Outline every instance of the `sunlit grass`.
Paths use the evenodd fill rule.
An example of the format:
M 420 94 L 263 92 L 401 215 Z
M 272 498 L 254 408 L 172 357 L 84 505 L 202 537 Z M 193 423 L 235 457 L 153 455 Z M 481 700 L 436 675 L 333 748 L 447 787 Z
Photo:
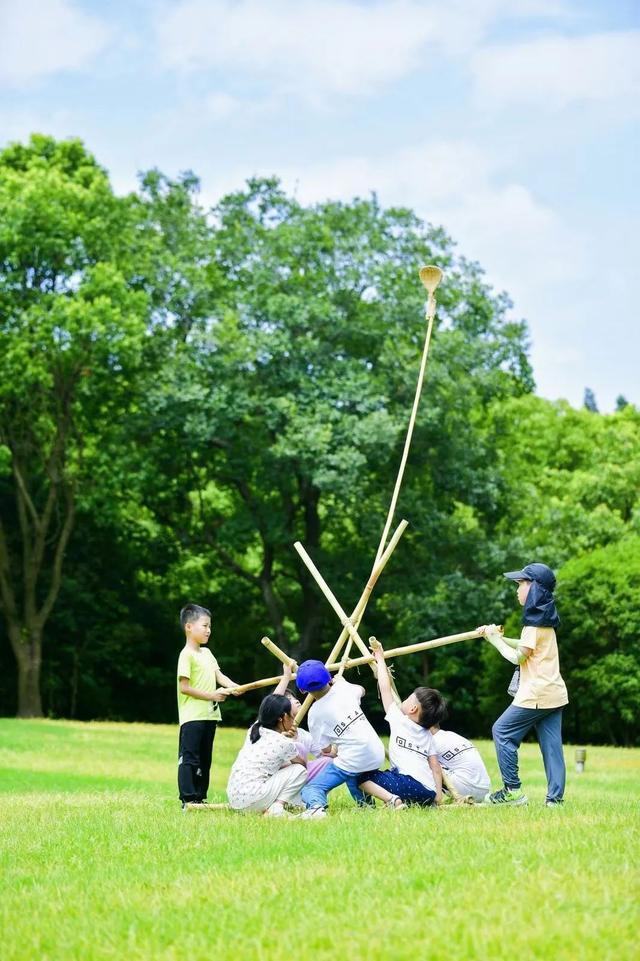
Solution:
M 2 961 L 125 959 L 285 959 L 412 959 L 419 953 L 430 959 L 580 959 L 635 959 L 638 921 L 638 847 L 640 751 L 589 747 L 585 774 L 574 774 L 572 748 L 566 748 L 569 771 L 566 809 L 544 809 L 544 775 L 536 744 L 522 748 L 522 772 L 531 803 L 528 808 L 391 812 L 355 810 L 344 788 L 332 795 L 332 815 L 322 822 L 274 821 L 222 811 L 182 814 L 175 795 L 176 727 L 158 726 L 0 720 L 0 908 Z M 223 800 L 226 775 L 245 732 L 220 728 L 216 742 L 210 799 Z M 497 773 L 491 744 L 478 742 L 493 778 Z

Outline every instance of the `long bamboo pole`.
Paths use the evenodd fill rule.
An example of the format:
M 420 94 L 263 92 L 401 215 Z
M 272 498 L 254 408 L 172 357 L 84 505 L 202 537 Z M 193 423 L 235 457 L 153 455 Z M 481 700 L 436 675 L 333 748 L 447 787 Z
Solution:
M 296 550 L 328 601 L 340 620 L 344 629 L 346 629 L 352 639 L 364 654 L 368 650 L 365 643 L 358 633 L 356 628 L 340 604 L 304 547 L 298 540 L 294 545 Z
M 425 314 L 428 322 L 419 371 L 410 418 L 401 459 L 391 500 L 382 534 L 376 554 L 374 567 L 384 550 L 388 534 L 397 503 L 410 448 L 421 395 L 429 350 L 436 309 L 435 291 L 442 278 L 442 272 L 439 267 L 431 266 L 422 267 L 419 273 L 420 279 L 428 293 L 428 298 L 425 310 Z M 346 645 L 343 657 L 342 673 L 350 654 L 353 641 L 351 635 L 346 641 Z
M 360 621 L 376 582 L 384 569 L 407 526 L 408 522 L 403 519 L 398 526 L 392 538 L 380 559 L 374 566 L 360 598 L 350 618 L 352 624 L 359 626 Z M 344 627 L 327 660 L 327 665 L 332 664 L 339 654 L 345 639 L 349 636 L 347 628 Z M 313 698 L 308 694 L 294 720 L 296 727 L 301 723 L 313 702 Z
M 482 637 L 476 630 L 442 637 L 384 651 L 384 660 L 458 643 L 467 640 Z M 252 690 L 275 685 L 282 679 L 281 674 L 276 676 L 262 679 L 243 685 L 227 689 L 229 693 L 242 694 Z M 351 659 L 347 662 L 346 669 L 360 667 L 372 663 L 375 659 L 370 653 L 368 656 Z M 331 672 L 336 673 L 339 667 L 339 663 L 327 663 L 327 669 Z M 292 679 L 296 676 L 294 672 Z

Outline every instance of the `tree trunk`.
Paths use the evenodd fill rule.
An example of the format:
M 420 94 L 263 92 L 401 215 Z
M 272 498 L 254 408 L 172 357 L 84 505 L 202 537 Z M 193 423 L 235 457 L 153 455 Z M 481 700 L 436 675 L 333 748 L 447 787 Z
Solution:
M 31 717 L 43 717 L 40 689 L 41 661 L 41 634 L 36 631 L 25 631 L 18 647 L 17 659 L 18 667 L 18 704 L 17 717 L 26 718 Z

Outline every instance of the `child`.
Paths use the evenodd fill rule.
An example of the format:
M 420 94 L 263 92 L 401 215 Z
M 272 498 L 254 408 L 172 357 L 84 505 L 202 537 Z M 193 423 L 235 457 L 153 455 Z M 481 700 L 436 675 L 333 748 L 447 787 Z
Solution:
M 527 798 L 522 791 L 518 768 L 518 747 L 531 728 L 536 729 L 547 778 L 546 806 L 553 807 L 562 804 L 566 777 L 561 731 L 563 707 L 568 703 L 567 689 L 560 673 L 558 651 L 555 629 L 560 621 L 553 596 L 556 580 L 552 570 L 542 563 L 531 563 L 519 571 L 506 572 L 504 576 L 518 583 L 517 598 L 523 609 L 523 629 L 519 640 L 504 637 L 497 625 L 486 625 L 478 629 L 503 656 L 512 663 L 520 666 L 519 686 L 513 702 L 493 725 L 492 732 L 504 787 L 486 797 L 487 803 L 517 805 L 527 804 Z
M 365 689 L 339 678 L 332 681 L 330 673 L 322 662 L 309 659 L 300 665 L 297 674 L 297 686 L 303 692 L 311 694 L 315 701 L 309 712 L 309 730 L 314 743 L 324 750 L 334 743 L 337 749 L 335 758 L 302 790 L 301 795 L 307 809 L 302 817 L 323 817 L 326 813 L 328 792 L 345 783 L 355 800 L 362 805 L 366 799 L 357 786 L 357 776 L 362 772 L 377 768 L 384 759 L 384 747 L 359 705 Z
M 314 743 L 312 735 L 306 729 L 294 727 L 290 734 L 293 739 L 300 756 L 306 763 L 307 777 L 307 783 L 312 780 L 329 764 L 336 755 L 335 747 L 331 746 L 322 750 Z M 288 689 L 293 673 L 291 664 L 283 664 L 283 678 L 274 690 L 274 694 L 281 694 L 289 699 L 291 706 L 291 714 L 295 718 L 301 707 L 300 702 L 293 692 Z
M 482 802 L 490 790 L 490 779 L 482 758 L 472 743 L 455 732 L 441 729 L 440 724 L 445 718 L 447 713 L 446 699 L 435 689 L 427 689 L 427 695 L 423 697 L 423 710 L 431 722 L 429 729 L 437 752 L 437 757 L 447 782 L 446 786 L 465 798 L 471 797 L 474 802 Z
M 306 780 L 306 768 L 293 740 L 285 736 L 295 726 L 289 698 L 278 694 L 269 694 L 261 703 L 258 719 L 252 728 L 231 769 L 227 789 L 230 805 L 234 810 L 261 812 L 269 816 L 283 816 L 285 812 L 284 803 L 302 804 L 299 793 Z
M 373 639 L 371 645 L 378 667 L 378 682 L 381 696 L 390 728 L 389 753 L 391 769 L 383 771 L 371 771 L 358 778 L 360 788 L 367 793 L 384 801 L 388 806 L 402 808 L 406 806 L 405 802 L 427 807 L 442 800 L 442 778 L 435 745 L 428 729 L 432 722 L 431 714 L 424 709 L 431 703 L 424 700 L 430 692 L 427 688 L 419 687 L 399 705 L 394 700 L 388 668 L 384 659 L 382 645 Z
M 178 776 L 179 794 L 183 809 L 197 807 L 201 809 L 205 804 L 209 783 L 213 744 L 217 723 L 221 718 L 218 703 L 224 701 L 227 695 L 218 685 L 228 688 L 237 685 L 222 673 L 214 656 L 206 647 L 211 633 L 211 612 L 205 608 L 195 604 L 188 604 L 180 611 L 180 622 L 185 632 L 186 642 L 178 660 L 177 675 L 179 722 L 180 726 Z

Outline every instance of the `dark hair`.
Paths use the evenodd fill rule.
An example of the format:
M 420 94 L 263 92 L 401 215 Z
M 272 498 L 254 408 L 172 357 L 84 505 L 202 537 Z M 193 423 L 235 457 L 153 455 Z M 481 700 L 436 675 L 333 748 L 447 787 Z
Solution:
M 179 617 L 182 628 L 185 628 L 186 624 L 194 622 L 203 616 L 211 617 L 211 612 L 207 609 L 199 605 L 192 603 L 188 603 L 181 609 Z
M 447 715 L 447 701 L 437 689 L 423 687 L 419 687 L 415 689 L 414 693 L 421 707 L 421 712 L 418 720 L 418 724 L 427 729 L 435 725 L 440 725 L 445 719 Z
M 276 726 L 279 720 L 285 715 L 291 713 L 291 703 L 288 697 L 283 695 L 271 694 L 265 697 L 261 703 L 257 720 L 252 727 L 250 731 L 250 739 L 251 743 L 256 743 L 260 737 L 260 726 L 273 730 Z

